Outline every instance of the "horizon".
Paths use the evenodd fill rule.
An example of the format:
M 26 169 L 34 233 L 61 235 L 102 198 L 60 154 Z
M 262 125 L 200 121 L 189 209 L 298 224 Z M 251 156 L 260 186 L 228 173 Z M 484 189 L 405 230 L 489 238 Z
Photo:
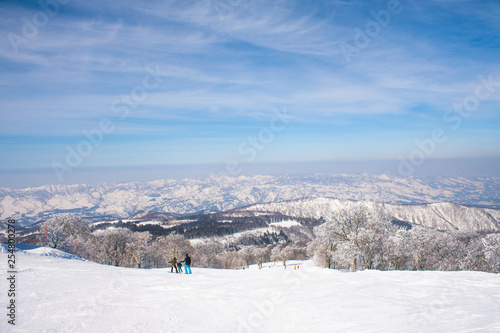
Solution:
M 79 169 L 77 174 L 66 178 L 65 184 L 52 184 L 44 181 L 55 177 L 51 170 L 42 170 L 14 172 L 0 175 L 1 184 L 22 185 L 17 187 L 13 186 L 0 186 L 0 188 L 7 188 L 13 190 L 18 190 L 56 185 L 80 185 L 90 186 L 104 184 L 143 183 L 165 180 L 197 180 L 202 181 L 212 178 L 228 177 L 232 178 L 265 176 L 278 177 L 343 176 L 361 176 L 374 177 L 387 176 L 393 178 L 413 178 L 418 179 L 441 178 L 449 179 L 460 178 L 473 179 L 490 178 L 500 178 L 500 170 L 495 166 L 500 164 L 500 159 L 452 159 L 448 160 L 430 160 L 417 171 L 411 175 L 401 175 L 397 170 L 398 161 L 388 161 L 336 162 L 332 168 L 332 162 L 304 163 L 291 165 L 284 163 L 271 166 L 267 164 L 254 164 L 243 166 L 245 171 L 238 174 L 229 174 L 223 165 L 195 165 L 163 166 L 146 166 L 129 170 L 126 166 L 118 171 L 114 168 L 102 169 Z M 443 174 L 443 170 L 454 166 L 456 171 Z M 372 172 L 365 172 L 368 163 Z M 459 164 L 459 168 L 455 167 Z
M 500 176 L 500 39 L 500 3 L 493 1 L 432 1 L 424 3 L 392 0 L 371 2 L 323 0 L 314 2 L 288 1 L 195 0 L 186 2 L 167 0 L 162 2 L 46 0 L 38 2 L 14 1 L 0 4 L 0 111 L 0 186 L 16 189 L 52 185 L 115 183 L 162 179 L 201 178 L 220 175 L 347 173 L 388 174 L 404 177 Z

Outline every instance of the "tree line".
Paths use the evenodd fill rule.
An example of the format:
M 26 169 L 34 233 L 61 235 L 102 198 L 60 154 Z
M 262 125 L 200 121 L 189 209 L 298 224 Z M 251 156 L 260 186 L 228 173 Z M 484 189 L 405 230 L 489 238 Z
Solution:
M 424 227 L 373 219 L 361 205 L 355 209 L 340 211 L 322 220 L 322 224 L 316 226 L 309 231 L 293 227 L 286 232 L 268 233 L 257 236 L 247 236 L 239 239 L 238 243 L 223 243 L 215 237 L 204 237 L 190 242 L 180 229 L 164 235 L 155 235 L 148 231 L 140 231 L 120 226 L 91 231 L 90 222 L 73 215 L 59 215 L 46 221 L 41 225 L 38 238 L 39 244 L 69 252 L 99 263 L 124 267 L 157 268 L 166 267 L 173 257 L 181 258 L 188 252 L 193 259 L 193 266 L 217 268 L 237 268 L 259 263 L 277 260 L 284 262 L 292 259 L 303 260 L 312 257 L 318 266 L 354 271 L 361 269 L 394 270 L 470 270 L 500 273 L 500 234 L 487 234 L 470 231 L 438 231 Z M 227 235 L 231 227 L 229 222 L 224 229 L 216 231 L 214 235 Z M 262 221 L 258 220 L 253 227 L 263 227 Z M 211 220 L 202 227 L 208 228 L 215 221 Z M 240 230 L 242 221 L 234 228 Z M 193 224 L 188 230 L 197 230 Z M 190 236 L 196 236 L 197 232 L 191 232 Z
M 500 272 L 500 234 L 486 234 L 473 231 L 462 231 L 458 230 L 449 232 L 440 231 L 420 226 L 413 226 L 409 229 L 407 225 L 393 223 L 389 221 L 371 219 L 365 209 L 361 206 L 351 210 L 344 210 L 334 214 L 323 224 L 315 228 L 315 238 L 309 245 L 309 253 L 313 255 L 317 264 L 325 267 L 350 270 L 365 269 L 390 270 L 444 270 L 448 271 L 467 270 L 471 271 Z
M 170 260 L 175 257 L 180 259 L 188 252 L 193 259 L 193 265 L 200 267 L 223 268 L 229 269 L 245 267 L 255 263 L 273 260 L 285 261 L 290 258 L 306 259 L 306 245 L 289 242 L 283 233 L 274 234 L 268 233 L 251 239 L 247 238 L 247 242 L 260 245 L 225 244 L 212 237 L 195 242 L 190 242 L 184 235 L 174 232 L 164 236 L 154 236 L 148 231 L 137 232 L 124 227 L 111 227 L 91 231 L 90 222 L 73 215 L 59 215 L 44 222 L 40 227 L 38 238 L 39 244 L 71 253 L 98 263 L 124 267 L 149 268 L 158 268 L 167 267 Z

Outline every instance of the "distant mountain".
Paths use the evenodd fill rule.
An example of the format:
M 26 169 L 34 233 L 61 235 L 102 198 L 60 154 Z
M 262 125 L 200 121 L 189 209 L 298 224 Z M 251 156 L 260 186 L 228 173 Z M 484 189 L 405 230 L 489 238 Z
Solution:
M 127 218 L 129 220 L 153 221 L 160 221 L 165 222 L 171 219 L 175 218 L 179 216 L 179 214 L 172 213 L 168 213 L 152 211 L 140 211 L 132 215 Z
M 500 210 L 466 206 L 452 203 L 441 203 L 412 205 L 390 204 L 375 202 L 359 202 L 326 198 L 309 198 L 277 203 L 257 204 L 231 211 L 234 216 L 243 216 L 265 214 L 280 214 L 296 218 L 306 218 L 317 219 L 330 217 L 333 213 L 359 205 L 366 208 L 367 212 L 376 219 L 385 219 L 390 221 L 407 223 L 413 225 L 419 225 L 439 230 L 470 230 L 490 232 L 500 232 Z
M 201 179 L 165 180 L 111 184 L 87 185 L 56 185 L 16 190 L 0 187 L 0 215 L 1 219 L 16 218 L 22 224 L 27 225 L 49 218 L 58 213 L 75 213 L 94 220 L 124 218 L 140 211 L 153 211 L 180 214 L 200 212 L 219 212 L 238 207 L 259 203 L 277 202 L 308 197 L 330 197 L 345 200 L 363 200 L 389 204 L 414 204 L 448 202 L 492 208 L 500 208 L 500 177 L 456 178 L 428 178 L 357 175 L 313 175 L 309 176 L 242 176 L 235 178 L 225 177 Z

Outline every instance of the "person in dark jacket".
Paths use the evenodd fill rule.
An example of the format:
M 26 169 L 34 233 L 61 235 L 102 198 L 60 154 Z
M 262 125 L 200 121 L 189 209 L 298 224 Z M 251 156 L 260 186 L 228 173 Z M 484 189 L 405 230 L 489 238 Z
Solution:
M 179 273 L 183 273 L 182 267 L 182 263 L 180 260 L 177 264 L 178 271 Z
M 191 264 L 191 259 L 187 253 L 186 256 L 183 262 L 184 262 L 185 269 L 184 269 L 186 274 L 190 274 L 192 273 L 191 270 L 190 266 Z

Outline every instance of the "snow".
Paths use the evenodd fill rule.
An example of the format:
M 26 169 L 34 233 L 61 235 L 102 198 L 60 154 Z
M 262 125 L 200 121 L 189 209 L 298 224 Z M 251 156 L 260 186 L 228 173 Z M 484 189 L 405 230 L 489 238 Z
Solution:
M 261 271 L 255 267 L 245 270 L 221 270 L 194 268 L 191 275 L 170 274 L 168 269 L 140 270 L 99 265 L 91 262 L 64 258 L 55 249 L 43 257 L 43 248 L 27 248 L 17 254 L 17 318 L 15 327 L 8 325 L 5 317 L 0 322 L 0 332 L 228 332 L 489 332 L 500 332 L 500 280 L 498 275 L 478 272 L 391 272 L 367 271 L 348 273 L 314 267 L 311 261 L 293 262 L 285 269 L 280 265 L 270 269 L 267 264 Z M 4 269 L 0 274 L 1 305 L 4 310 L 7 300 L 5 296 L 7 274 Z M 0 260 L 7 262 L 6 254 L 2 252 Z M 300 269 L 294 270 L 292 264 L 300 264 Z
M 137 225 L 141 226 L 146 225 L 160 225 L 160 226 L 164 223 L 161 221 L 145 221 L 137 223 Z
M 277 222 L 272 222 L 270 225 L 274 227 L 278 227 L 289 228 L 293 226 L 298 226 L 302 225 L 298 222 L 294 220 L 285 220 Z

